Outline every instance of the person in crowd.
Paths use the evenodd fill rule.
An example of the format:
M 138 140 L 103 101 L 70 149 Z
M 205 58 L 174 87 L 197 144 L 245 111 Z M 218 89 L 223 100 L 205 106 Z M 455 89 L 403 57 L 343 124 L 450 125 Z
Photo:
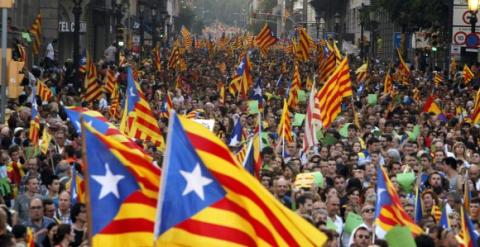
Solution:
M 87 212 L 86 205 L 82 203 L 75 203 L 70 212 L 73 230 L 75 234 L 75 236 L 74 240 L 71 244 L 72 247 L 76 247 L 81 246 L 89 242 L 85 239 L 87 239 Z
M 40 197 L 33 197 L 29 204 L 29 215 L 28 219 L 23 224 L 28 227 L 32 228 L 32 230 L 35 234 L 37 243 L 42 243 L 45 237 L 47 237 L 47 228 L 51 223 L 55 223 L 53 219 L 44 216 L 43 203 Z
M 29 211 L 29 205 L 31 200 L 36 197 L 40 197 L 40 194 L 38 194 L 39 188 L 39 182 L 37 178 L 35 177 L 29 177 L 26 181 L 26 191 L 15 199 L 14 208 L 18 215 L 20 222 L 24 222 L 28 220 Z
M 49 198 L 45 198 L 41 201 L 43 201 L 44 209 L 44 214 L 45 216 L 53 219 L 56 221 L 58 221 L 57 217 L 56 219 L 55 216 L 55 212 L 57 211 L 55 206 L 54 201 Z
M 173 42 L 167 42 L 160 49 L 162 62 L 159 70 L 149 55 L 150 47 L 144 46 L 141 61 L 127 48 L 112 44 L 104 51 L 102 59 L 94 61 L 97 68 L 97 80 L 103 88 L 108 69 L 114 74 L 120 94 L 120 103 L 126 100 L 127 64 L 136 68 L 135 77 L 164 135 L 168 136 L 168 119 L 164 117 L 164 101 L 171 99 L 171 106 L 176 112 L 189 118 L 214 121 L 213 133 L 226 143 L 237 121 L 242 124 L 242 138 L 240 146 L 230 149 L 242 165 L 242 151 L 256 131 L 261 132 L 259 182 L 284 206 L 297 213 L 327 235 L 327 246 L 352 246 L 385 245 L 377 236 L 373 239 L 376 207 L 385 194 L 377 190 L 380 177 L 378 171 L 382 168 L 398 196 L 406 217 L 415 218 L 417 192 L 420 198 L 423 218 L 416 222 L 430 238 L 420 234 L 416 240 L 419 245 L 430 246 L 432 238 L 437 246 L 457 246 L 458 242 L 455 237 L 460 233 L 460 216 L 464 194 L 470 195 L 470 207 L 466 210 L 474 224 L 479 222 L 480 160 L 480 129 L 475 118 L 478 84 L 478 69 L 471 83 L 464 82 L 462 73 L 454 73 L 462 67 L 452 66 L 450 71 L 431 71 L 436 68 L 417 69 L 424 66 L 412 66 L 410 74 L 405 78 L 382 58 L 368 59 L 368 79 L 362 82 L 354 72 L 365 62 L 349 54 L 337 54 L 331 40 L 325 40 L 325 49 L 311 49 L 309 62 L 298 62 L 286 48 L 289 43 L 279 42 L 262 55 L 257 48 L 231 47 L 233 39 L 225 47 L 214 43 L 215 50 L 198 41 L 188 52 L 182 52 L 182 68 L 172 68 L 167 65 Z M 25 241 L 22 226 L 33 228 L 37 244 L 45 246 L 87 246 L 87 208 L 70 189 L 73 169 L 81 177 L 86 175 L 82 157 L 83 149 L 81 136 L 67 116 L 64 106 L 75 106 L 97 111 L 116 126 L 120 124 L 123 107 L 118 107 L 112 115 L 112 94 L 104 92 L 101 99 L 85 102 L 85 93 L 79 83 L 85 74 L 74 69 L 72 60 L 56 61 L 65 55 L 56 53 L 53 40 L 42 52 L 46 56 L 41 66 L 25 67 L 20 96 L 7 101 L 5 120 L 0 127 L 0 243 L 7 245 L 14 240 L 6 234 L 11 231 L 19 242 Z M 307 115 L 308 97 L 299 97 L 297 104 L 290 104 L 292 141 L 284 141 L 278 129 L 282 117 L 283 99 L 289 99 L 289 83 L 294 77 L 294 63 L 298 64 L 302 93 L 308 96 L 314 86 L 317 92 L 321 90 L 328 75 L 323 64 L 329 54 L 334 54 L 338 64 L 341 56 L 348 57 L 353 97 L 346 97 L 339 100 L 340 113 L 329 126 L 321 126 L 313 120 L 317 141 L 313 146 L 307 147 L 303 137 L 307 135 L 305 120 L 293 123 L 297 116 Z M 237 66 L 240 51 L 250 49 L 251 71 L 253 79 L 262 78 L 262 114 L 259 122 L 256 113 L 252 113 L 248 101 L 234 92 L 230 76 Z M 33 103 L 37 103 L 40 120 L 40 131 L 46 130 L 53 137 L 44 150 L 38 150 L 43 142 L 33 143 L 29 137 Z M 143 151 L 152 157 L 152 163 L 160 167 L 166 153 L 141 140 L 136 140 Z M 301 189 L 295 186 L 297 174 L 318 172 L 316 179 L 319 185 Z M 350 212 L 361 216 L 362 224 L 349 234 L 344 231 L 347 217 Z M 445 208 L 451 219 L 451 229 L 439 229 L 438 210 Z M 44 101 L 36 93 L 38 80 L 45 82 L 54 96 Z M 402 175 L 412 173 L 415 177 L 406 187 Z M 431 100 L 436 103 L 441 113 L 427 109 Z M 388 74 L 393 81 L 391 90 L 383 86 Z M 446 76 L 442 83 L 433 82 L 438 72 Z M 117 56 L 122 49 L 121 63 L 116 64 Z
M 12 234 L 14 235 L 15 239 L 16 247 L 27 247 L 27 241 L 28 243 L 27 234 L 27 228 L 23 225 L 16 225 L 12 227 Z
M 353 235 L 353 241 L 350 245 L 350 247 L 368 247 L 372 241 L 371 242 L 372 235 L 371 231 L 370 231 L 365 227 L 361 227 L 363 226 L 359 227 L 352 233 Z
M 73 242 L 75 233 L 74 233 L 71 225 L 69 224 L 60 224 L 57 229 L 57 232 L 54 234 L 53 239 L 54 243 L 54 247 L 69 247 L 72 242 Z
M 72 222 L 70 217 L 71 199 L 70 192 L 64 191 L 59 194 L 59 204 L 58 208 L 55 212 L 55 218 L 62 223 L 67 224 L 73 223 Z

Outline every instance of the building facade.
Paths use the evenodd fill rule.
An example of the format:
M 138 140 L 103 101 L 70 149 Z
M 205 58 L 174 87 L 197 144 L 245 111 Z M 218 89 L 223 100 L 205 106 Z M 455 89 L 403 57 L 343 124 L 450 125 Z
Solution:
M 134 36 L 139 34 L 139 3 L 146 2 L 149 11 L 155 8 L 158 16 L 162 13 L 163 19 L 153 23 L 157 25 L 156 34 L 160 37 L 175 30 L 174 20 L 178 15 L 179 9 L 177 0 L 82 0 L 81 5 L 82 13 L 80 17 L 80 50 L 87 49 L 90 55 L 96 60 L 102 58 L 104 50 L 116 40 L 116 29 L 118 22 L 125 30 L 125 39 L 132 39 L 135 43 L 138 39 Z M 55 47 L 58 62 L 62 63 L 73 57 L 74 26 L 73 0 L 16 0 L 13 8 L 9 11 L 10 25 L 20 33 L 28 31 L 39 13 L 42 17 L 41 31 L 42 35 L 42 43 L 40 56 L 29 58 L 30 66 L 34 63 L 39 63 L 44 56 L 45 46 L 54 40 L 58 41 Z M 147 31 L 147 36 L 154 34 L 151 29 Z M 31 47 L 27 46 L 28 51 L 31 55 Z M 16 37 L 20 35 L 11 34 Z M 158 26 L 163 24 L 163 27 Z

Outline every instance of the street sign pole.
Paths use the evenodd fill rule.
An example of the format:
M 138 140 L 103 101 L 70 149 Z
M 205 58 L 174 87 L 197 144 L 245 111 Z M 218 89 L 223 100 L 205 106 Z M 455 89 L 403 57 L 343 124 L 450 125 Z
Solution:
M 0 109 L 1 107 L 0 123 L 5 123 L 6 121 L 5 115 L 6 109 L 6 102 L 7 100 L 6 89 L 8 85 L 7 76 L 7 25 L 8 17 L 7 19 L 8 13 L 7 8 L 2 8 L 2 32 L 1 36 L 2 48 L 2 66 L 1 70 L 2 72 L 2 76 L 1 81 L 2 79 L 1 92 L 1 96 Z

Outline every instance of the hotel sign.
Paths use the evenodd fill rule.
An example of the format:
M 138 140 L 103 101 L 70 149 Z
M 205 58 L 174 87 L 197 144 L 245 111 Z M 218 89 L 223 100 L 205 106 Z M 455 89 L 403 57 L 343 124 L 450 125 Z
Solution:
M 75 28 L 75 23 L 73 22 L 63 21 L 59 21 L 58 27 L 58 31 L 62 33 L 74 32 Z M 80 22 L 80 27 L 79 32 L 81 33 L 85 33 L 87 28 L 87 26 L 86 22 Z

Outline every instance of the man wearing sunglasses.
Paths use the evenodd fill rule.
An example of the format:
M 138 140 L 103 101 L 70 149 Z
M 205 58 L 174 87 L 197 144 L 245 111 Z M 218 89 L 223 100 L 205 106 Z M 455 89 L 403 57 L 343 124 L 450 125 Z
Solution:
M 353 230 L 353 231 L 352 235 L 349 235 L 348 238 L 344 237 L 342 237 L 343 241 L 348 240 L 348 245 L 342 245 L 347 247 L 354 246 L 358 246 L 354 244 L 358 241 L 356 240 L 358 233 L 359 230 L 363 229 L 370 233 L 373 228 L 373 224 L 375 219 L 375 209 L 374 205 L 367 203 L 365 203 L 361 209 L 361 214 L 363 222 L 363 223 Z M 367 247 L 370 242 L 372 241 L 367 241 Z M 345 231 L 344 234 L 345 236 Z

